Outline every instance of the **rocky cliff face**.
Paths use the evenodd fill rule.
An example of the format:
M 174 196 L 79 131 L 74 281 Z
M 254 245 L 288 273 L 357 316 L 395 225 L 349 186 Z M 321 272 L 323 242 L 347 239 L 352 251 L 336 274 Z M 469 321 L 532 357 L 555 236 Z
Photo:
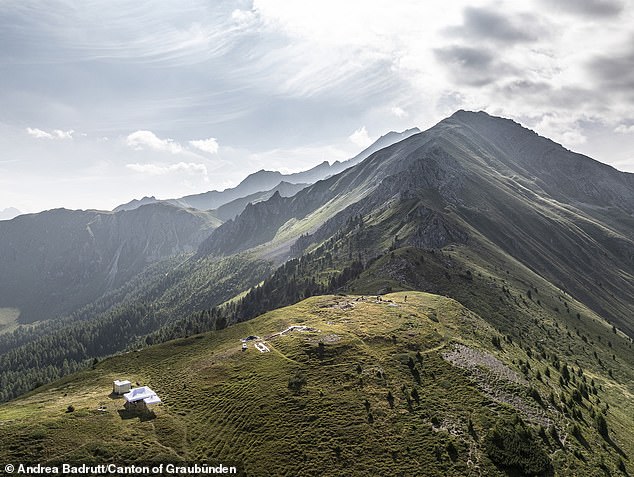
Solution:
M 453 130 L 457 137 L 461 136 L 468 141 L 478 140 L 481 148 L 481 158 L 493 160 L 513 174 L 521 175 L 527 180 L 532 181 L 547 194 L 552 197 L 567 203 L 576 202 L 602 206 L 621 207 L 632 213 L 634 209 L 634 174 L 621 172 L 608 165 L 568 150 L 549 139 L 543 137 L 511 120 L 491 116 L 483 112 L 459 111 L 442 123 Z

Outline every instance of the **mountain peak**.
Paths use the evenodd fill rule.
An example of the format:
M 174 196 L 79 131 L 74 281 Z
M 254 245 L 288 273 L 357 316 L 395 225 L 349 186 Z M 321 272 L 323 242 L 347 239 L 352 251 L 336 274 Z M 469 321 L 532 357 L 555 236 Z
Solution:
M 512 119 L 499 116 L 492 115 L 483 110 L 475 111 L 460 109 L 447 118 L 446 120 L 440 122 L 450 121 L 459 122 L 471 126 L 481 124 L 495 124 L 500 125 L 505 124 L 509 126 L 513 125 L 532 132 L 532 131 Z
M 472 111 L 460 109 L 445 120 L 440 122 L 442 123 L 446 121 L 456 121 L 469 126 L 482 126 L 486 125 L 500 127 L 510 127 L 537 135 L 537 133 L 518 122 L 510 118 L 492 115 L 482 110 L 476 111 Z
M 391 131 L 381 136 L 381 138 L 385 138 L 401 136 L 404 138 L 408 137 L 414 134 L 420 133 L 422 131 L 417 127 L 412 127 L 401 132 L 395 131 Z
M 121 205 L 112 210 L 113 212 L 126 211 L 130 211 L 145 205 L 158 202 L 155 196 L 144 196 L 141 200 L 134 199 L 127 203 Z
M 493 117 L 485 111 L 481 110 L 476 111 L 461 109 L 459 109 L 450 116 L 451 117 L 471 117 L 476 116 L 489 117 Z
M 281 176 L 281 173 L 277 171 L 271 171 L 263 169 L 261 169 L 256 172 L 248 175 L 241 183 L 247 183 L 250 181 L 255 180 L 261 177 L 277 176 Z

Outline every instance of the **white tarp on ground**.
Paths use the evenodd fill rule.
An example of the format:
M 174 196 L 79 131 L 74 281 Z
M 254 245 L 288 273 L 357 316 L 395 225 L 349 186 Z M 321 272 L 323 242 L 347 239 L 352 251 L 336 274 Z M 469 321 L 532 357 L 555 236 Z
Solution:
M 123 395 L 127 402 L 136 402 L 142 400 L 147 404 L 156 404 L 161 402 L 160 398 L 158 397 L 156 393 L 147 386 L 142 386 L 144 387 L 134 388 L 130 392 Z
M 144 399 L 144 402 L 148 405 L 156 404 L 161 403 L 161 401 L 159 397 L 155 394 L 154 396 L 147 398 Z

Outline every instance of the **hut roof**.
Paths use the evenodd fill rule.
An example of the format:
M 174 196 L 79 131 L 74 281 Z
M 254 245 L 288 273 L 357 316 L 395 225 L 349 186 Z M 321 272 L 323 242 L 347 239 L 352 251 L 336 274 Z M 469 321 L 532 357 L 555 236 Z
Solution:
M 161 402 L 160 398 L 157 395 L 153 390 L 146 386 L 141 387 L 132 389 L 131 391 L 123 395 L 127 402 L 137 402 L 143 400 L 147 404 L 156 404 Z

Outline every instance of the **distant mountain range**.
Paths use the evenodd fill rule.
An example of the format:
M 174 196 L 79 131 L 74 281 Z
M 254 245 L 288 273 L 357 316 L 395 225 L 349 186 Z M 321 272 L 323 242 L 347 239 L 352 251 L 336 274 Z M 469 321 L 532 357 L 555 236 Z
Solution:
M 331 165 L 327 160 L 306 171 L 288 174 L 284 174 L 277 171 L 260 170 L 247 176 L 238 186 L 220 191 L 211 191 L 199 194 L 190 195 L 175 199 L 168 199 L 164 201 L 183 207 L 204 210 L 216 209 L 225 204 L 261 192 L 274 190 L 282 182 L 293 184 L 310 184 L 334 175 L 360 162 L 377 151 L 421 131 L 417 128 L 413 128 L 400 132 L 390 132 L 382 136 L 356 156 L 346 161 L 336 161 Z M 158 201 L 153 197 L 144 197 L 143 199 L 135 200 L 117 207 L 113 211 L 127 210 Z M 286 195 L 283 187 L 279 194 Z
M 155 203 L 130 211 L 119 212 L 52 210 L 36 214 L 26 214 L 0 224 L 0 288 L 0 307 L 11 307 L 20 309 L 20 322 L 25 323 L 44 320 L 69 313 L 127 282 L 150 264 L 180 253 L 195 251 L 199 244 L 220 221 L 206 212 L 187 210 L 163 203 Z
M 270 171 L 260 171 L 248 176 L 237 187 L 220 192 L 215 191 L 169 200 L 158 200 L 153 197 L 145 197 L 117 207 L 112 212 L 96 211 L 74 211 L 62 209 L 24 215 L 0 225 L 0 268 L 6 272 L 0 275 L 0 306 L 20 309 L 20 322 L 40 321 L 64 315 L 122 285 L 150 264 L 181 253 L 195 251 L 213 228 L 241 214 L 248 204 L 266 201 L 275 194 L 287 197 L 291 196 L 308 185 L 306 181 L 314 182 L 353 165 L 382 147 L 418 132 L 415 128 L 399 133 L 389 132 L 352 159 L 330 165 L 325 162 L 307 171 L 287 175 Z

